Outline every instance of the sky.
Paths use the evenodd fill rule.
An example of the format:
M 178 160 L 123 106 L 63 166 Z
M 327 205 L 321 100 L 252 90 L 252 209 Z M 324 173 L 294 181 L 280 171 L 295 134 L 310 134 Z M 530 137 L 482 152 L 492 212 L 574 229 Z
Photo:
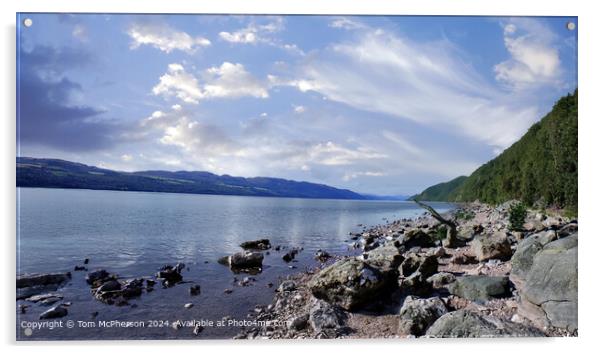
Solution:
M 412 195 L 431 185 L 468 174 L 509 147 L 552 108 L 555 101 L 577 88 L 577 29 L 569 30 L 566 23 L 578 21 L 568 17 L 516 17 L 306 16 L 152 15 L 108 14 L 18 14 L 17 136 L 18 156 L 58 158 L 121 171 L 160 170 L 198 170 L 243 177 L 266 176 L 322 183 L 363 193 L 383 195 Z M 23 26 L 24 18 L 32 19 L 32 26 Z

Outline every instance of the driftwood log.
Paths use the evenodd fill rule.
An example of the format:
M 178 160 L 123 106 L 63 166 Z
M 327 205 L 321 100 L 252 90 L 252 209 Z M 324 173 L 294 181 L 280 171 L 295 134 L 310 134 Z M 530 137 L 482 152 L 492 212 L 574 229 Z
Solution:
M 435 209 L 428 205 L 416 199 L 412 200 L 421 207 L 425 209 L 438 221 L 447 228 L 446 238 L 443 242 L 443 246 L 453 248 L 462 246 L 462 242 L 457 238 L 457 225 L 455 221 L 446 219 L 438 213 Z

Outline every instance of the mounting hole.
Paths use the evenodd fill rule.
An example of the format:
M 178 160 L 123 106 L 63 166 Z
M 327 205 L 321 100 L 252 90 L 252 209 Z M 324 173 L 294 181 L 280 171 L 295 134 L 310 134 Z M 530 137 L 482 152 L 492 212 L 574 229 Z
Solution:
M 571 21 L 569 21 L 568 23 L 567 21 L 566 28 L 571 31 L 575 29 L 576 27 L 575 23 Z
M 34 24 L 33 23 L 32 19 L 28 18 L 27 18 L 23 20 L 23 25 L 26 27 L 30 27 Z

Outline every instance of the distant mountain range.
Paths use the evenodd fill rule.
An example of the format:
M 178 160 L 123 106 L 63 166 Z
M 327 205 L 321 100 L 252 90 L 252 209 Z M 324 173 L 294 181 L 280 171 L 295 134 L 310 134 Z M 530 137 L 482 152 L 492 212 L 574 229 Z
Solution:
M 332 187 L 327 185 L 276 178 L 262 177 L 247 178 L 196 171 L 180 171 L 174 172 L 157 170 L 153 171 L 123 172 L 110 170 L 64 160 L 26 157 L 17 157 L 16 161 L 17 187 L 71 188 L 79 189 L 133 191 L 206 194 L 281 197 L 316 198 L 328 199 L 385 200 L 404 200 L 408 198 L 401 196 L 390 197 L 360 194 L 349 190 Z
M 558 100 L 551 111 L 538 122 L 533 125 L 522 138 L 498 156 L 480 167 L 469 176 L 461 176 L 450 181 L 432 186 L 412 198 L 430 201 L 472 201 L 477 200 L 490 203 L 498 203 L 513 199 L 521 200 L 529 205 L 551 206 L 563 208 L 573 212 L 577 212 L 578 190 L 578 92 L 576 91 Z

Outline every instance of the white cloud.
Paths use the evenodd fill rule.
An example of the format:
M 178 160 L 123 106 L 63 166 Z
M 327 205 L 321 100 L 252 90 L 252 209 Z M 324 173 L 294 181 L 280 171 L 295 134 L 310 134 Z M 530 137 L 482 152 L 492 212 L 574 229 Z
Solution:
M 253 21 L 246 27 L 233 31 L 223 31 L 218 34 L 220 39 L 230 43 L 239 44 L 263 44 L 276 47 L 295 55 L 304 56 L 305 52 L 295 44 L 291 43 L 284 43 L 273 35 L 281 31 L 284 29 L 284 19 L 281 17 L 270 17 L 268 22 L 264 24 L 259 24 Z
M 315 91 L 332 101 L 343 103 L 360 110 L 381 113 L 422 124 L 457 135 L 467 136 L 474 141 L 485 142 L 494 148 L 507 147 L 521 136 L 538 117 L 538 106 L 491 85 L 465 61 L 463 52 L 448 41 L 418 42 L 378 29 L 367 28 L 361 31 L 356 40 L 331 45 L 328 49 L 316 53 L 297 70 L 297 77 L 292 78 L 268 77 L 273 86 L 286 85 L 296 87 L 302 92 Z
M 377 159 L 383 159 L 388 156 L 372 149 L 364 147 L 353 149 L 328 141 L 329 142 L 315 144 L 308 149 L 306 163 L 314 163 L 331 166 L 344 165 L 349 165 L 357 161 Z
M 132 40 L 130 48 L 135 49 L 143 45 L 149 45 L 164 52 L 169 53 L 176 49 L 191 54 L 195 52 L 200 47 L 205 47 L 212 44 L 209 40 L 201 36 L 193 37 L 187 33 L 178 31 L 172 28 L 168 25 L 164 23 L 152 23 L 133 23 L 128 30 L 127 33 Z
M 225 62 L 218 67 L 211 67 L 204 72 L 204 81 L 200 82 L 193 74 L 187 72 L 181 64 L 174 63 L 169 65 L 167 73 L 160 77 L 160 81 L 152 90 L 153 94 L 168 97 L 176 97 L 187 103 L 198 104 L 202 99 L 221 98 L 234 98 L 246 96 L 261 98 L 265 98 L 269 97 L 268 88 L 267 83 L 255 78 L 251 73 L 247 72 L 242 64 Z
M 353 179 L 355 179 L 359 177 L 381 177 L 386 175 L 385 173 L 376 171 L 362 171 L 360 172 L 353 172 L 345 173 L 343 177 L 343 181 L 349 181 Z
M 201 156 L 220 156 L 234 154 L 238 151 L 238 146 L 218 127 L 214 125 L 201 122 L 192 118 L 190 113 L 180 107 L 176 107 L 169 111 L 155 111 L 151 115 L 140 122 L 140 127 L 143 132 L 143 136 L 150 137 L 155 140 L 164 145 L 180 147 L 184 153 L 192 153 Z
M 557 83 L 561 74 L 561 65 L 558 48 L 553 45 L 557 37 L 546 27 L 531 19 L 512 19 L 504 28 L 504 44 L 510 55 L 509 59 L 494 66 L 494 70 L 497 80 L 506 84 L 515 89 L 523 89 L 544 84 Z
M 121 156 L 121 160 L 125 162 L 129 162 L 132 161 L 133 157 L 132 155 L 128 154 L 124 154 Z
M 206 84 L 203 86 L 204 92 L 207 97 L 236 97 L 249 96 L 259 98 L 265 98 L 269 97 L 268 88 L 265 83 L 259 80 L 245 70 L 244 65 L 237 63 L 224 62 L 221 66 L 209 68 L 207 71 L 210 77 Z
M 219 32 L 219 37 L 223 40 L 232 43 L 248 44 L 265 43 L 271 43 L 274 41 L 267 35 L 281 31 L 284 27 L 284 19 L 281 17 L 271 18 L 270 22 L 263 24 L 258 24 L 253 22 L 246 27 L 232 32 L 225 31 Z
M 197 79 L 191 74 L 187 73 L 181 64 L 169 64 L 167 73 L 160 77 L 160 81 L 152 90 L 153 94 L 158 95 L 162 95 L 167 97 L 174 96 L 187 103 L 197 103 L 205 96 L 200 87 Z
M 330 22 L 329 26 L 333 28 L 337 28 L 349 30 L 360 29 L 366 28 L 366 26 L 362 23 L 358 21 L 352 20 L 351 18 L 347 17 L 336 17 Z
M 73 29 L 72 34 L 73 37 L 83 42 L 87 42 L 88 40 L 88 33 L 87 29 L 84 25 L 80 24 L 76 24 Z
M 241 30 L 233 33 L 227 32 L 220 32 L 219 34 L 220 38 L 226 41 L 233 43 L 256 43 L 257 39 L 257 35 L 253 32 L 246 30 Z

